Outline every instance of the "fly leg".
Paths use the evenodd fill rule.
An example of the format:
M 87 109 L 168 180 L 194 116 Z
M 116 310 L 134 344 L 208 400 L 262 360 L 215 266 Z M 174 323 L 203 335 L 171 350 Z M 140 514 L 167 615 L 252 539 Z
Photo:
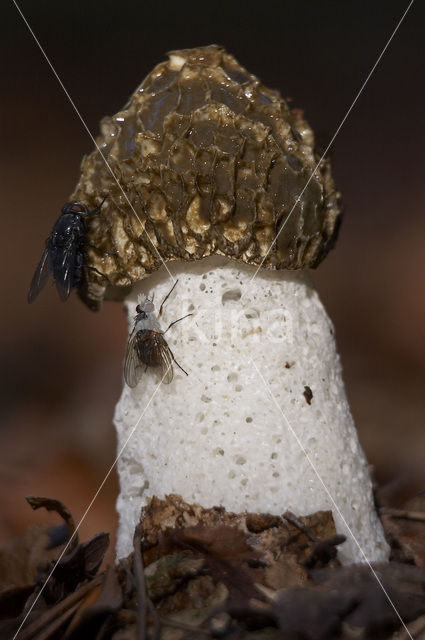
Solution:
M 167 328 L 163 333 L 164 334 L 174 325 L 184 319 L 188 317 L 193 315 L 193 313 L 189 313 L 184 316 L 170 323 L 170 324 Z
M 168 346 L 168 349 L 173 361 L 186 376 L 188 376 L 188 374 L 181 366 L 176 360 L 170 348 Z
M 94 272 L 101 276 L 103 278 L 107 280 L 110 285 L 111 283 L 111 282 L 109 278 L 104 274 L 102 273 L 97 269 L 96 268 L 89 265 L 85 265 L 85 268 Z
M 85 245 L 99 252 L 109 256 L 119 256 L 118 252 L 109 252 L 99 248 L 92 244 L 86 242 Z M 86 216 L 91 216 L 99 214 L 103 205 L 105 201 L 109 196 L 109 194 L 106 194 L 103 199 L 102 201 L 96 208 L 91 211 L 87 212 Z
M 94 210 L 87 212 L 86 216 L 87 215 L 96 215 L 100 212 L 101 208 L 105 201 L 109 196 L 109 194 L 106 194 L 103 199 L 101 203 Z
M 164 304 L 171 294 L 176 286 L 178 282 L 178 280 L 177 279 L 171 289 L 165 297 L 161 304 L 159 311 L 158 317 L 160 317 L 161 316 Z

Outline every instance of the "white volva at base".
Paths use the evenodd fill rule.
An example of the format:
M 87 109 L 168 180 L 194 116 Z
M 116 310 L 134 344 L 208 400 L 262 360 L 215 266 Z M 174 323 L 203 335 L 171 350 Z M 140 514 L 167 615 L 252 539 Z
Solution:
M 120 520 L 117 548 L 118 557 L 126 556 L 132 549 L 132 538 L 141 508 L 150 497 L 176 493 L 188 502 L 198 503 L 205 507 L 220 505 L 233 512 L 249 511 L 279 514 L 288 509 L 301 516 L 323 509 L 332 509 L 338 531 L 348 537 L 340 548 L 339 557 L 345 563 L 365 561 L 359 546 L 369 561 L 388 560 L 388 548 L 373 506 L 371 481 L 346 398 L 332 325 L 306 273 L 261 270 L 251 283 L 255 268 L 214 256 L 197 263 L 171 263 L 170 269 L 179 282 L 166 304 L 160 321 L 162 328 L 191 311 L 193 315 L 172 327 L 165 336 L 176 359 L 187 372 L 187 377 L 175 364 L 173 382 L 157 388 L 161 378 L 158 369 L 148 369 L 135 389 L 125 386 L 115 414 L 119 450 L 138 424 L 118 462 L 121 491 L 117 504 Z M 166 272 L 162 270 L 138 284 L 128 299 L 129 325 L 132 330 L 138 294 L 155 295 L 156 311 L 173 284 Z M 262 375 L 290 426 L 272 399 L 253 363 Z M 323 484 L 337 505 L 342 517 L 335 508 Z M 314 395 L 309 403 L 307 386 Z

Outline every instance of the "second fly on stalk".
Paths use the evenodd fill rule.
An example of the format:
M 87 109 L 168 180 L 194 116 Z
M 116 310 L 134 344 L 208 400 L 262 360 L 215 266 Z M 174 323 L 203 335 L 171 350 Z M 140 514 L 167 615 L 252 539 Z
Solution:
M 176 281 L 172 288 L 166 296 L 161 304 L 158 316 L 156 316 L 153 300 L 147 298 L 137 305 L 134 326 L 127 345 L 124 367 L 124 377 L 128 387 L 136 387 L 147 367 L 160 367 L 162 377 L 165 384 L 169 384 L 173 378 L 173 362 L 187 375 L 187 373 L 175 359 L 164 335 L 173 325 L 191 315 L 190 313 L 170 323 L 166 330 L 162 331 L 159 322 L 164 304 L 174 289 L 178 281 Z

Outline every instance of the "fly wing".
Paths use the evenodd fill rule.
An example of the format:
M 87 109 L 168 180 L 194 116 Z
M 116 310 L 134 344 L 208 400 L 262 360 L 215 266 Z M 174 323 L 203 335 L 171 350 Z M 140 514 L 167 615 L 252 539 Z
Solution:
M 138 332 L 133 331 L 133 332 L 129 339 L 127 346 L 124 367 L 124 375 L 125 381 L 129 387 L 134 388 L 140 380 L 143 372 L 143 367 L 140 362 L 136 348 L 138 337 Z
M 161 374 L 163 378 L 163 384 L 169 384 L 173 379 L 173 357 L 171 352 L 164 338 L 161 343 L 158 347 L 158 358 L 160 362 L 161 370 Z
M 43 252 L 42 256 L 38 265 L 36 269 L 29 288 L 28 295 L 28 302 L 31 304 L 37 297 L 47 282 L 50 271 L 50 265 L 51 265 L 48 247 L 46 246 Z
M 66 301 L 70 294 L 74 284 L 74 272 L 76 265 L 76 249 L 75 242 L 68 242 L 55 257 L 53 264 L 54 267 L 53 274 L 57 290 L 62 301 Z

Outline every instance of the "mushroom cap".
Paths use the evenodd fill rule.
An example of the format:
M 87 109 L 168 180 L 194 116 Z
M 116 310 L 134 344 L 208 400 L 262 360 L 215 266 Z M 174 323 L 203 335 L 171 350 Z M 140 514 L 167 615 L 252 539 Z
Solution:
M 89 269 L 79 291 L 80 296 L 93 309 L 98 309 L 103 298 L 122 299 L 134 283 L 160 268 L 163 261 L 180 260 L 194 261 L 215 253 L 270 269 L 298 269 L 317 266 L 334 244 L 341 214 L 328 158 L 316 169 L 319 157 L 314 148 L 314 137 L 300 110 L 291 109 L 278 93 L 265 87 L 220 46 L 212 46 L 170 52 L 168 61 L 158 64 L 136 90 L 122 110 L 113 116 L 104 118 L 97 143 L 108 163 L 109 168 L 97 149 L 82 159 L 80 180 L 70 199 L 83 201 L 89 208 L 97 206 L 104 195 L 109 194 L 99 215 L 89 221 L 88 242 L 98 249 L 87 248 L 88 264 L 107 276 L 108 281 Z

